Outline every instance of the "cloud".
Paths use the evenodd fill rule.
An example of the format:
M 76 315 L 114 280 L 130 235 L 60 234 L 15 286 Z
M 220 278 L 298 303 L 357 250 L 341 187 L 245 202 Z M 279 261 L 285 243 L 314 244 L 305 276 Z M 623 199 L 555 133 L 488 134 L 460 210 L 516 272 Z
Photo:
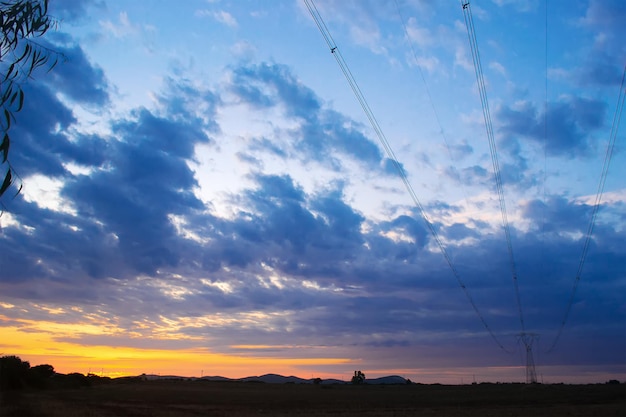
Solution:
M 192 194 L 197 182 L 186 161 L 194 157 L 196 144 L 210 142 L 205 132 L 216 128 L 211 122 L 206 124 L 193 113 L 186 112 L 179 102 L 163 97 L 164 106 L 169 112 L 166 119 L 146 109 L 137 109 L 126 118 L 112 123 L 112 137 L 78 134 L 70 135 L 71 127 L 76 121 L 71 112 L 42 85 L 33 83 L 27 91 L 29 99 L 22 113 L 38 118 L 38 124 L 16 123 L 16 134 L 21 139 L 16 142 L 15 163 L 22 172 L 64 177 L 65 182 L 60 190 L 62 198 L 76 210 L 75 215 L 36 208 L 36 204 L 18 200 L 12 206 L 12 215 L 24 229 L 5 231 L 5 235 L 13 237 L 14 253 L 33 237 L 40 237 L 42 242 L 58 242 L 54 248 L 36 244 L 31 252 L 15 253 L 16 259 L 20 259 L 21 271 L 11 271 L 19 277 L 42 277 L 77 276 L 129 278 L 138 273 L 154 274 L 159 267 L 179 265 L 185 251 L 186 240 L 181 238 L 170 221 L 170 215 L 184 216 L 205 206 Z M 189 87 L 182 82 L 177 84 L 171 82 L 167 89 L 173 98 L 187 91 L 189 103 L 203 99 L 207 104 L 194 110 L 212 108 L 214 97 Z M 65 167 L 68 161 L 89 168 L 89 173 L 73 175 Z M 94 80 L 88 71 L 76 71 L 87 83 Z M 67 261 L 67 256 L 77 260 L 74 266 L 59 267 Z M 65 83 L 55 84 L 64 92 Z M 43 264 L 36 259 L 46 258 Z M 83 65 L 90 65 L 85 61 L 78 61 Z M 32 230 L 26 234 L 18 230 Z M 91 245 L 84 239 L 93 239 Z
M 208 10 L 196 10 L 196 16 L 201 17 L 209 17 L 220 23 L 235 29 L 238 25 L 237 20 L 229 13 L 223 10 L 216 11 Z
M 539 4 L 537 0 L 493 0 L 495 4 L 501 7 L 512 7 L 516 10 L 520 12 L 530 12 L 535 10 Z
M 489 68 L 497 72 L 503 76 L 506 76 L 506 70 L 504 66 L 501 63 L 497 62 L 490 62 L 489 64 Z
M 489 181 L 492 181 L 492 177 L 491 172 L 487 171 L 484 167 L 476 165 L 459 169 L 455 166 L 448 166 L 445 171 L 447 177 L 453 180 L 457 183 L 467 186 L 476 185 L 485 185 L 490 184 Z
M 581 59 L 582 65 L 574 72 L 580 84 L 587 85 L 616 86 L 620 85 L 623 71 L 623 63 L 626 59 L 626 47 L 623 42 L 626 32 L 622 23 L 626 17 L 626 5 L 618 0 L 601 1 L 597 0 L 591 0 L 585 14 L 578 22 L 582 28 L 596 33 L 594 44 Z
M 432 45 L 434 41 L 429 29 L 425 27 L 418 26 L 417 20 L 412 17 L 408 19 L 407 25 L 407 29 L 408 35 L 411 41 L 421 47 L 424 47 Z
M 571 157 L 588 155 L 594 148 L 593 136 L 592 132 L 602 127 L 607 105 L 600 101 L 579 97 L 568 97 L 556 103 L 549 103 L 547 112 L 542 114 L 530 102 L 522 102 L 514 106 L 502 106 L 496 112 L 500 131 L 506 135 L 528 139 L 541 144 L 545 142 L 546 150 L 549 155 Z
M 341 158 L 346 157 L 357 160 L 369 168 L 377 170 L 384 168 L 387 173 L 387 168 L 383 166 L 383 156 L 378 146 L 362 133 L 362 128 L 343 115 L 330 109 L 326 109 L 321 101 L 311 89 L 301 83 L 286 66 L 266 63 L 255 65 L 244 65 L 234 69 L 231 90 L 239 100 L 255 108 L 281 108 L 287 117 L 299 119 L 300 123 L 298 127 L 287 132 L 295 140 L 294 151 L 307 163 L 314 161 L 329 165 L 338 170 L 342 167 Z M 276 153 L 277 145 L 265 140 L 255 142 L 255 146 L 263 145 L 274 154 L 284 154 L 285 150 Z
M 581 24 L 591 26 L 603 27 L 609 32 L 619 32 L 619 29 L 623 29 L 623 21 L 626 16 L 626 5 L 622 2 L 618 0 L 591 0 L 584 17 L 580 19 Z
M 109 100 L 109 92 L 110 88 L 102 69 L 90 63 L 84 50 L 78 44 L 72 44 L 70 39 L 65 35 L 59 34 L 53 38 L 56 42 L 49 47 L 60 54 L 58 63 L 54 70 L 42 76 L 41 81 L 63 94 L 70 99 L 84 105 L 88 105 L 93 108 L 105 106 Z M 81 80 L 80 84 L 75 80 Z
M 137 33 L 139 29 L 136 25 L 131 22 L 126 12 L 120 12 L 118 18 L 118 22 L 113 22 L 109 20 L 99 22 L 101 27 L 106 33 L 111 35 L 116 38 L 126 38 Z
M 59 19 L 62 23 L 79 21 L 87 15 L 91 6 L 100 9 L 105 8 L 105 3 L 100 0 L 56 0 L 49 3 L 49 15 L 55 19 Z
M 13 143 L 11 155 L 12 163 L 21 176 L 25 177 L 37 173 L 53 176 L 63 176 L 68 174 L 63 162 L 72 162 L 82 165 L 99 165 L 103 162 L 106 143 L 98 138 L 88 139 L 89 135 L 79 135 L 74 138 L 70 137 L 69 132 L 77 122 L 74 112 L 58 98 L 57 94 L 93 109 L 106 105 L 109 99 L 109 87 L 101 69 L 90 64 L 87 60 L 83 50 L 76 46 L 68 47 L 54 43 L 51 47 L 68 57 L 66 61 L 61 61 L 49 75 L 37 74 L 32 82 L 25 83 L 23 88 L 25 93 L 24 107 L 21 112 L 16 113 L 16 122 L 12 132 L 16 139 Z
M 287 66 L 274 63 L 240 64 L 230 67 L 228 81 L 213 88 L 187 81 L 182 73 L 168 76 L 150 108 L 138 107 L 102 121 L 103 130 L 82 132 L 73 105 L 92 105 L 106 115 L 111 86 L 83 51 L 66 42 L 72 69 L 28 86 L 25 110 L 17 115 L 14 165 L 28 178 L 46 175 L 53 179 L 56 204 L 43 204 L 42 197 L 16 198 L 3 220 L 0 253 L 7 261 L 0 272 L 2 300 L 21 308 L 0 308 L 8 320 L 49 317 L 44 307 L 81 307 L 85 314 L 65 312 L 60 320 L 74 321 L 79 314 L 92 324 L 115 323 L 119 328 L 109 337 L 84 331 L 59 335 L 57 339 L 95 345 L 107 340 L 113 345 L 154 346 L 177 348 L 210 344 L 215 351 L 241 353 L 241 344 L 287 345 L 331 348 L 370 363 L 401 366 L 408 359 L 442 362 L 472 351 L 476 356 L 463 361 L 493 364 L 492 353 L 497 351 L 464 294 L 466 287 L 490 327 L 512 348 L 520 331 L 504 238 L 489 217 L 487 198 L 470 200 L 479 214 L 472 220 L 460 204 L 428 200 L 424 206 L 461 277 L 463 287 L 459 285 L 417 210 L 389 201 L 380 217 L 370 216 L 355 206 L 351 180 L 343 175 L 351 164 L 373 176 L 398 174 L 363 126 L 328 105 Z M 558 327 L 571 290 L 591 205 L 566 195 L 548 195 L 542 200 L 522 200 L 511 227 L 521 294 L 528 327 L 550 337 Z M 602 205 L 563 344 L 588 353 L 601 343 L 605 363 L 622 364 L 625 342 L 622 336 L 625 251 L 621 223 L 612 219 L 624 219 L 624 201 L 616 196 Z M 549 153 L 558 156 L 586 156 L 594 150 L 593 133 L 603 125 L 606 105 L 593 99 L 569 96 L 549 105 L 547 116 L 528 102 L 502 107 L 495 113 L 505 157 L 502 161 L 504 181 L 523 187 L 533 182 L 524 143 L 541 144 L 547 127 Z M 457 164 L 444 169 L 444 174 L 467 186 L 491 184 L 491 172 L 480 165 L 481 152 L 463 143 L 450 149 Z M 230 156 L 230 134 L 224 115 L 244 107 L 251 112 L 277 114 L 267 132 L 245 133 Z M 239 185 L 200 198 L 201 179 L 216 186 L 231 180 L 221 172 L 196 169 L 200 147 L 218 161 L 232 157 L 247 164 L 230 168 L 240 177 Z M 312 164 L 334 175 L 310 180 Z M 562 356 L 547 358 L 544 363 L 560 363 Z M 572 364 L 587 361 L 570 353 Z M 592 326 L 595 338 L 585 337 Z M 449 340 L 463 348 L 447 346 Z

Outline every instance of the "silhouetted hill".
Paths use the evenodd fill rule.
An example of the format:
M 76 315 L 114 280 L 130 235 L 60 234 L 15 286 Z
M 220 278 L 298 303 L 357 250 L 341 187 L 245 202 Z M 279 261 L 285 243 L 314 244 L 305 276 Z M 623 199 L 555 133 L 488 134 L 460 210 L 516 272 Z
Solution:
M 298 384 L 313 384 L 316 378 L 306 379 L 294 376 L 285 376 L 271 373 L 258 376 L 252 376 L 241 378 L 230 378 L 219 376 L 204 376 L 201 378 L 190 378 L 171 375 L 164 376 L 152 375 L 142 375 L 147 380 L 180 379 L 186 379 L 212 381 L 228 381 L 253 382 L 275 384 L 285 384 L 289 383 Z M 379 378 L 370 379 L 366 379 L 365 383 L 374 385 L 389 384 L 406 384 L 406 379 L 402 377 L 393 375 Z M 320 383 L 325 385 L 332 384 L 345 384 L 350 382 L 335 379 L 321 379 Z
M 288 376 L 288 377 L 276 374 L 266 374 L 261 376 L 253 376 L 239 379 L 240 381 L 249 382 L 253 382 L 276 383 L 280 384 L 283 383 L 311 383 L 313 381 L 293 376 Z
M 365 383 L 370 384 L 406 384 L 407 382 L 408 381 L 404 378 L 400 376 L 394 375 L 395 376 L 390 376 L 382 377 L 374 379 L 366 379 Z

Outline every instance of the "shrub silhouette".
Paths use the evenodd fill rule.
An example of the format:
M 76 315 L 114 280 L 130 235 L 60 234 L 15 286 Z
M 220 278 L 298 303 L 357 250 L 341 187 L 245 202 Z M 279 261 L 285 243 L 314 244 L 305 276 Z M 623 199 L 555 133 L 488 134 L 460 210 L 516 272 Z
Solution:
M 19 357 L 11 355 L 13 356 L 6 356 L 0 357 L 0 390 L 4 391 L 9 390 L 18 390 L 27 386 L 28 376 L 29 378 L 30 363 L 26 361 L 22 361 Z
M 363 384 L 365 381 L 365 374 L 359 370 L 360 371 L 355 371 L 351 381 L 353 385 L 354 384 Z

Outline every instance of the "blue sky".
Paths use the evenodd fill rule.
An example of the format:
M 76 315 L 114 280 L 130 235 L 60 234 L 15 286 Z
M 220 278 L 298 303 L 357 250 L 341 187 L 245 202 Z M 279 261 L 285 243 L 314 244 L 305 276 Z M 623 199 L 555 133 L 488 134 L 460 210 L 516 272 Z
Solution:
M 39 72 L 24 85 L 27 100 L 12 129 L 11 163 L 23 179 L 24 189 L 15 200 L 5 196 L 0 245 L 0 351 L 73 371 L 105 368 L 110 375 L 141 372 L 243 376 L 273 372 L 348 378 L 356 368 L 372 376 L 398 374 L 420 382 L 524 381 L 525 352 L 517 337 L 522 330 L 478 91 L 461 3 L 418 1 L 315 1 L 317 7 L 404 171 L 467 291 L 463 290 L 384 150 L 307 9 L 302 1 L 223 1 L 147 2 L 51 0 L 50 11 L 60 24 L 41 41 L 68 57 L 49 73 Z M 525 330 L 537 335 L 533 347 L 538 374 L 546 382 L 600 382 L 626 378 L 625 158 L 623 125 L 619 131 L 588 255 L 563 333 L 550 353 L 572 292 L 615 115 L 626 56 L 623 1 L 581 1 L 485 0 L 471 3 L 500 164 Z M 481 316 L 501 345 L 500 349 L 481 321 Z

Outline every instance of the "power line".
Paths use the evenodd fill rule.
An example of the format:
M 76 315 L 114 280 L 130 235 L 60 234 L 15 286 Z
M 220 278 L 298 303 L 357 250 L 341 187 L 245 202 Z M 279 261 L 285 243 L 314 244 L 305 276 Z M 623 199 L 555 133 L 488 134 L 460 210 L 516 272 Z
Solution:
M 499 200 L 503 227 L 505 235 L 509 257 L 512 276 L 522 332 L 525 332 L 525 326 L 520 295 L 517 275 L 510 234 L 510 231 L 504 195 L 500 168 L 498 159 L 491 118 L 487 97 L 481 62 L 478 47 L 475 30 L 469 1 L 461 3 L 462 5 L 475 72 L 479 89 L 480 97 L 485 125 L 490 149 L 495 181 Z
M 424 73 L 417 57 L 417 54 L 413 45 L 405 20 L 398 2 L 398 0 L 394 0 L 395 6 L 404 31 L 405 36 L 409 45 L 414 62 L 417 68 L 424 86 L 432 111 L 438 126 L 440 134 L 447 151 L 450 161 L 454 161 L 454 157 L 451 149 L 444 129 L 437 111 Z M 463 200 L 466 207 L 469 208 L 470 206 L 468 194 L 465 185 L 462 181 L 458 181 L 463 195 Z
M 394 0 L 397 11 L 406 37 L 416 66 L 417 66 L 420 76 L 424 84 L 427 96 L 444 142 L 447 149 L 449 155 L 451 159 L 453 159 L 451 150 L 443 127 L 438 114 L 435 107 L 434 102 L 420 64 L 419 64 L 416 52 L 411 41 L 407 27 L 399 5 L 397 0 Z
M 395 154 L 374 115 L 335 42 L 313 0 L 304 0 L 305 4 L 340 68 L 369 121 L 386 153 L 393 163 L 408 193 L 413 201 L 449 267 L 483 325 L 497 345 L 503 350 L 508 352 L 497 338 L 481 314 L 470 293 L 453 264 L 437 232 L 432 223 L 429 219 L 422 205 L 408 179 L 404 170 L 398 161 Z
M 544 32 L 545 36 L 544 41 L 544 109 L 543 121 L 544 125 L 543 134 L 543 161 L 542 190 L 541 199 L 542 203 L 540 233 L 540 244 L 545 248 L 546 223 L 547 207 L 546 201 L 547 187 L 547 149 L 548 127 L 548 15 L 548 0 L 545 0 L 544 15 Z M 540 266 L 540 270 L 544 275 L 546 272 L 546 251 L 541 249 Z
M 611 160 L 613 153 L 625 100 L 624 89 L 626 74 L 626 67 L 625 65 L 623 74 L 615 112 L 602 170 L 594 203 L 590 221 L 585 238 L 580 259 L 573 286 L 563 319 L 556 336 L 551 346 L 548 350 L 549 353 L 554 349 L 558 342 L 569 316 L 574 299 L 581 277 L 586 257 L 588 253 L 591 238 L 597 217 Z

